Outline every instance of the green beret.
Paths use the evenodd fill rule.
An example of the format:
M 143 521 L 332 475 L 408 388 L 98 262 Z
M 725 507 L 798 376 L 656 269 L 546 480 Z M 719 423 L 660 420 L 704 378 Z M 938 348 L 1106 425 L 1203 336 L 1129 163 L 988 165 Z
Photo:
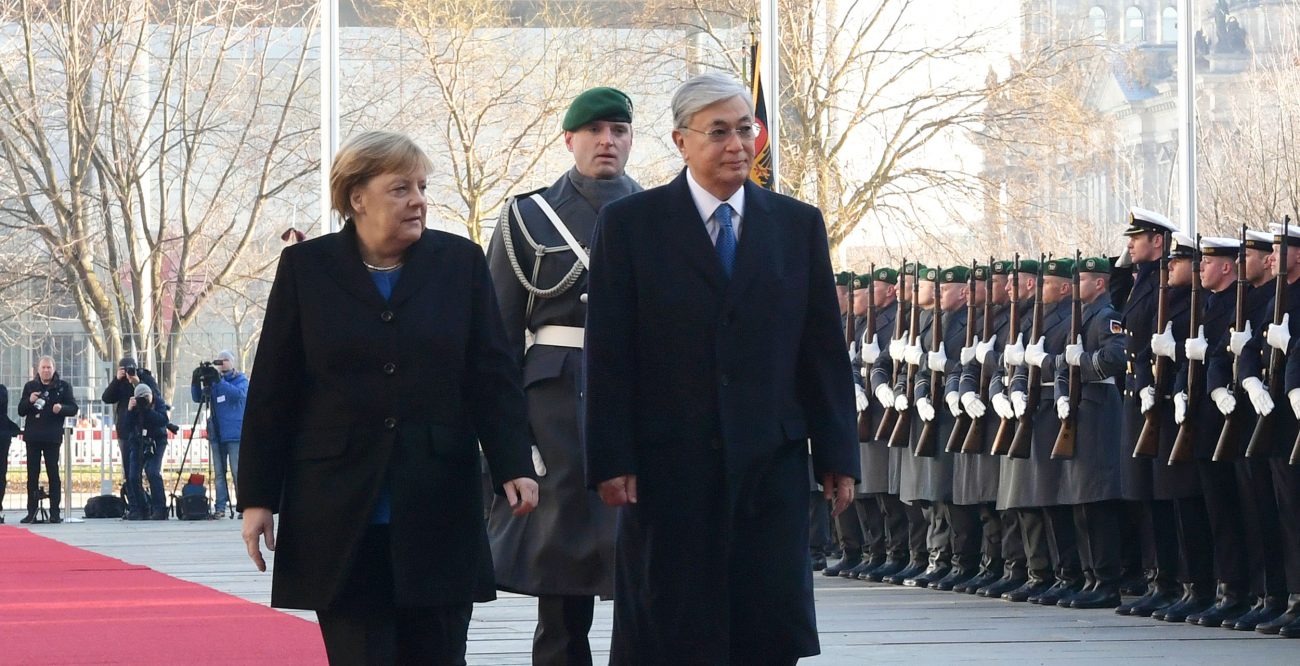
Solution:
M 977 265 L 974 269 L 974 279 L 978 281 L 985 281 L 988 277 L 990 273 L 990 267 L 981 265 Z
M 855 274 L 853 278 L 853 287 L 857 290 L 865 289 L 871 284 L 871 276 L 868 274 Z
M 934 268 L 925 268 L 919 278 L 921 281 L 932 282 L 936 282 L 938 278 L 938 269 Z
M 917 262 L 909 262 L 904 265 L 903 275 L 917 275 L 919 270 L 921 274 L 923 280 L 924 278 L 924 272 L 928 270 L 926 266 Z
M 1037 275 L 1040 271 L 1040 266 L 1038 260 L 1025 259 L 1020 260 L 1018 268 L 1016 272 Z
M 940 284 L 964 284 L 968 282 L 970 277 L 970 268 L 959 265 L 943 269 L 939 279 Z
M 1096 273 L 1109 274 L 1111 270 L 1111 262 L 1106 257 L 1089 257 L 1083 259 L 1077 267 L 1077 271 L 1081 273 Z
M 562 126 L 564 131 L 574 131 L 591 122 L 601 120 L 631 123 L 633 107 L 631 100 L 625 93 L 611 87 L 597 87 L 585 91 L 574 98 L 564 117 Z
M 848 287 L 853 277 L 852 273 L 846 271 L 842 271 L 835 276 L 835 286 Z
M 1074 273 L 1074 259 L 1061 258 L 1049 260 L 1044 266 L 1043 273 L 1046 276 L 1052 276 L 1069 279 L 1073 277 Z
M 992 267 L 994 275 L 1008 275 L 1014 271 L 1014 262 L 1010 260 L 999 260 L 994 262 Z
M 877 269 L 874 274 L 874 279 L 880 281 L 896 285 L 898 280 L 898 271 L 894 269 L 885 267 Z

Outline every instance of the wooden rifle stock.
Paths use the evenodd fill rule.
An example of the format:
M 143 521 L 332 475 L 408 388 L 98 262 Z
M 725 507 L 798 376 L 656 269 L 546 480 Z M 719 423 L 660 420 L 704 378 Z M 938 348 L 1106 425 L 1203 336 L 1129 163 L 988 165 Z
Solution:
M 1153 458 L 1158 454 L 1164 407 L 1164 393 L 1167 389 L 1166 382 L 1168 371 L 1168 357 L 1158 356 L 1154 359 L 1153 384 L 1155 395 L 1154 403 L 1144 416 L 1144 423 L 1137 440 L 1133 454 L 1133 458 Z M 1168 280 L 1169 276 L 1168 257 L 1171 249 L 1172 233 L 1165 231 L 1163 253 L 1160 259 L 1160 269 L 1156 327 L 1154 333 L 1159 334 L 1165 330 L 1168 322 Z
M 1031 456 L 1034 420 L 1041 394 L 1041 368 L 1030 363 L 1027 372 L 1026 405 L 1023 416 L 1020 418 L 1008 452 L 1009 457 L 1022 459 L 1027 458 Z M 1043 302 L 1043 268 L 1046 261 L 1045 257 L 1040 256 L 1039 268 L 1035 283 L 1035 295 L 1030 344 L 1036 343 L 1043 334 L 1044 307 Z
M 1020 327 L 1020 297 L 1019 280 L 1020 260 L 1018 252 L 1014 257 L 1010 279 L 1012 286 L 1010 302 L 1010 312 L 1007 332 L 1003 347 L 1013 344 Z M 1017 420 L 1013 418 L 1000 418 L 999 425 L 990 448 L 990 454 L 995 455 L 1006 455 L 1008 451 L 1016 429 Z M 1011 377 L 1009 375 L 1003 384 L 1010 386 Z M 992 396 L 988 396 L 991 402 Z
M 1187 404 L 1185 410 L 1183 423 L 1179 427 L 1167 465 L 1189 462 L 1194 459 L 1195 425 L 1195 409 L 1199 401 L 1200 393 L 1204 388 L 1201 374 L 1203 366 L 1203 362 L 1188 358 L 1186 397 Z M 1193 252 L 1192 287 L 1190 305 L 1190 328 L 1189 339 L 1196 338 L 1201 322 L 1201 301 L 1203 288 L 1200 277 L 1201 252 L 1200 247 L 1200 235 L 1198 234 Z
M 1226 417 L 1213 454 L 1212 460 L 1217 462 L 1235 459 L 1241 454 L 1238 442 L 1248 436 L 1246 429 L 1249 414 L 1244 412 L 1248 398 L 1237 380 L 1240 360 L 1239 356 L 1234 356 L 1230 390 L 1234 396 L 1236 408 Z M 1244 330 L 1246 322 L 1245 302 L 1249 285 L 1246 268 L 1246 255 L 1247 227 L 1243 224 L 1241 228 L 1241 243 L 1237 263 L 1237 276 L 1234 332 Z
M 919 298 L 919 264 L 914 269 L 911 281 L 912 299 L 908 335 L 911 345 L 919 345 L 919 306 L 917 302 Z M 909 445 L 911 416 L 914 409 L 906 409 L 899 411 L 889 442 L 889 447 L 905 447 Z M 907 363 L 905 373 L 904 390 L 910 405 L 915 386 L 915 375 L 917 368 Z
M 867 285 L 868 295 L 868 304 L 865 323 L 865 330 L 860 334 L 854 334 L 859 342 L 859 364 L 861 356 L 861 348 L 868 339 L 874 339 L 875 331 L 875 301 L 874 297 L 875 265 L 871 264 L 870 269 L 870 280 Z M 857 428 L 859 441 L 869 441 L 874 431 L 871 422 L 871 397 L 869 387 L 869 370 L 862 366 L 867 376 L 860 377 L 864 380 L 864 391 L 867 395 L 867 408 L 858 414 Z
M 897 417 L 897 412 L 892 405 L 886 405 L 874 433 L 873 441 L 885 440 L 891 436 Z M 905 332 L 904 323 L 906 319 L 905 302 L 901 288 L 896 291 L 896 312 L 891 340 L 901 340 Z M 889 382 L 891 388 L 897 384 L 903 360 L 890 357 L 892 366 Z M 906 267 L 906 258 L 898 274 L 898 280 L 902 281 Z
M 1079 366 L 1071 365 L 1068 371 L 1068 400 L 1069 410 L 1066 418 L 1061 420 L 1061 425 L 1050 455 L 1052 460 L 1073 459 L 1076 452 L 1079 411 L 1081 402 L 1082 384 Z M 1082 325 L 1081 280 L 1080 273 L 1082 257 L 1080 251 L 1076 250 L 1075 267 L 1072 282 L 1071 323 L 1067 345 L 1074 344 L 1082 334 Z
M 955 453 L 962 450 L 968 434 L 971 430 L 972 418 L 962 409 L 957 416 L 954 426 L 944 450 L 949 453 Z M 976 313 L 975 293 L 976 263 L 972 260 L 971 271 L 968 281 L 968 294 L 965 348 L 969 348 L 974 345 L 974 325 Z M 961 366 L 959 362 L 958 376 L 960 382 Z M 956 393 L 960 397 L 960 384 Z M 986 311 L 989 306 L 986 302 Z
M 934 457 L 937 452 L 939 433 L 939 410 L 944 409 L 943 400 L 943 372 L 931 371 L 928 398 L 935 412 L 934 417 L 923 423 L 914 451 L 915 457 Z M 940 284 L 938 272 L 936 272 L 932 310 L 931 337 L 930 353 L 935 352 L 943 342 L 943 314 L 940 304 Z
M 1250 458 L 1270 456 L 1272 452 L 1273 441 L 1276 437 L 1278 411 L 1289 407 L 1284 390 L 1285 356 L 1283 351 L 1270 347 L 1271 351 L 1267 374 L 1268 389 L 1274 403 L 1274 409 L 1268 415 L 1259 417 L 1246 450 L 1246 456 Z M 1290 217 L 1284 219 L 1283 232 L 1280 240 L 1278 259 L 1276 266 L 1276 276 L 1273 323 L 1280 326 L 1286 313 L 1287 265 L 1289 225 Z M 1262 331 L 1261 335 L 1266 335 L 1266 331 Z
M 993 313 L 994 309 L 993 272 L 994 257 L 990 257 L 985 282 L 986 295 L 983 316 L 981 340 L 986 341 L 990 340 L 993 334 Z M 972 419 L 965 438 L 960 449 L 962 453 L 971 454 L 983 454 L 984 436 L 983 416 Z M 978 379 L 978 396 L 980 401 L 987 406 L 990 398 L 989 391 L 989 385 L 992 374 L 992 366 L 980 358 L 980 375 Z

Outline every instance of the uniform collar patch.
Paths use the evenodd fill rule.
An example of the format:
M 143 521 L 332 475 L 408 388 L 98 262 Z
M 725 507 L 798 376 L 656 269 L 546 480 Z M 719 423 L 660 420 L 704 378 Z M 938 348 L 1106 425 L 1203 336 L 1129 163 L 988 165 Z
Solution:
M 1122 323 L 1118 320 L 1111 319 L 1109 322 L 1110 326 L 1110 332 L 1113 334 L 1122 334 L 1124 331 Z

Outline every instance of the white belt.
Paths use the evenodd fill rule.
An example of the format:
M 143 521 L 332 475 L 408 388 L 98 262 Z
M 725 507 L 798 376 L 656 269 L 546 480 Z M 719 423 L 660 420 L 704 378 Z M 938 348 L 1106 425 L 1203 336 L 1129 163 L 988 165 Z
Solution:
M 532 344 L 582 349 L 584 345 L 585 329 L 580 327 L 575 327 L 555 325 L 542 326 L 533 336 Z

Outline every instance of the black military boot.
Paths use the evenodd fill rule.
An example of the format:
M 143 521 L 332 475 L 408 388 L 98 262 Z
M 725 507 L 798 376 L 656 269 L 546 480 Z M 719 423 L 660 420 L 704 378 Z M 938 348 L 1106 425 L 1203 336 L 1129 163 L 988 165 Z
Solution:
M 1082 586 L 1082 582 L 1077 580 L 1058 579 L 1049 588 L 1038 595 L 1032 596 L 1027 601 L 1031 603 L 1046 606 L 1055 606 L 1063 598 L 1071 596 L 1079 591 Z
M 1222 627 L 1242 631 L 1254 631 L 1259 624 L 1271 621 L 1281 615 L 1287 608 L 1287 600 L 1285 596 L 1275 596 L 1267 595 L 1259 598 L 1250 611 L 1243 615 L 1234 622 L 1224 622 Z
M 931 584 L 931 589 L 942 591 L 951 591 L 957 586 L 975 577 L 978 573 L 978 558 L 970 554 L 960 556 L 953 554 L 950 571 L 945 575 Z
M 926 562 L 919 560 L 912 560 L 907 566 L 895 573 L 882 577 L 882 582 L 897 585 L 903 585 L 905 581 L 921 574 L 926 570 Z
M 1121 605 L 1114 610 L 1118 614 L 1139 617 L 1149 617 L 1154 612 L 1165 608 L 1181 600 L 1179 589 L 1170 586 L 1157 579 L 1152 581 L 1149 585 L 1147 593 L 1134 601 Z
M 1123 577 L 1119 585 L 1119 590 L 1122 595 L 1140 595 L 1144 596 L 1150 592 L 1150 585 L 1156 578 L 1156 570 L 1145 570 Z
M 1072 599 L 1070 607 L 1076 609 L 1092 609 L 1115 608 L 1121 604 L 1121 597 L 1118 581 L 1112 582 L 1099 581 L 1094 581 L 1092 589 L 1081 593 Z
M 930 565 L 923 572 L 918 575 L 903 581 L 903 586 L 914 587 L 929 587 L 949 574 L 952 568 L 948 562 L 942 560 L 937 556 L 932 556 Z
M 1028 601 L 1030 597 L 1038 596 L 1049 589 L 1052 584 L 1050 571 L 1035 572 L 1031 571 L 1025 583 L 1013 590 L 1001 594 L 1002 599 L 1018 603 Z
M 1218 627 L 1227 622 L 1233 622 L 1250 610 L 1249 596 L 1239 584 L 1219 583 L 1216 592 L 1216 603 L 1208 609 L 1202 612 L 1189 615 L 1186 620 L 1187 623 L 1207 627 Z
M 811 567 L 813 571 L 819 571 L 824 570 L 827 566 L 827 558 L 825 554 L 819 551 L 815 551 L 811 553 Z
M 57 524 L 62 522 L 61 513 L 60 509 L 57 507 L 51 507 L 49 514 L 49 518 L 48 522 L 51 524 Z
M 1025 573 L 1016 571 L 1009 571 L 997 580 L 980 588 L 975 592 L 978 596 L 997 599 L 1002 597 L 1003 594 L 1019 588 L 1027 582 L 1027 576 Z
M 860 579 L 871 582 L 882 582 L 885 578 L 898 573 L 908 566 L 908 560 L 905 558 L 887 558 L 883 564 L 859 576 Z
M 1169 607 L 1153 612 L 1151 617 L 1157 620 L 1174 623 L 1184 623 L 1188 616 L 1206 610 L 1214 604 L 1215 599 L 1207 585 L 1200 583 L 1185 584 L 1185 591 L 1183 599 Z
M 1072 604 L 1074 600 L 1093 591 L 1097 583 L 1097 579 L 1091 571 L 1084 571 L 1083 575 L 1084 579 L 1083 585 L 1076 591 L 1070 594 L 1063 596 L 1057 600 L 1056 605 L 1063 608 L 1073 608 Z
M 860 552 L 853 552 L 851 553 L 846 553 L 844 557 L 832 565 L 828 566 L 822 571 L 822 575 L 829 577 L 838 577 L 855 567 L 862 562 L 862 557 Z
M 979 589 L 999 580 L 1001 571 L 1003 567 L 1001 560 L 995 560 L 985 557 L 977 574 L 963 583 L 954 586 L 953 591 L 960 593 L 975 594 Z
M 1283 613 L 1280 614 L 1272 620 L 1258 624 L 1255 630 L 1260 633 L 1271 635 L 1279 634 L 1280 630 L 1296 622 L 1300 617 L 1300 594 L 1290 594 L 1287 600 L 1287 606 Z
M 851 569 L 841 574 L 842 577 L 853 579 L 862 579 L 863 575 L 883 565 L 886 561 L 885 556 L 874 556 L 870 558 L 863 558 L 859 564 Z

